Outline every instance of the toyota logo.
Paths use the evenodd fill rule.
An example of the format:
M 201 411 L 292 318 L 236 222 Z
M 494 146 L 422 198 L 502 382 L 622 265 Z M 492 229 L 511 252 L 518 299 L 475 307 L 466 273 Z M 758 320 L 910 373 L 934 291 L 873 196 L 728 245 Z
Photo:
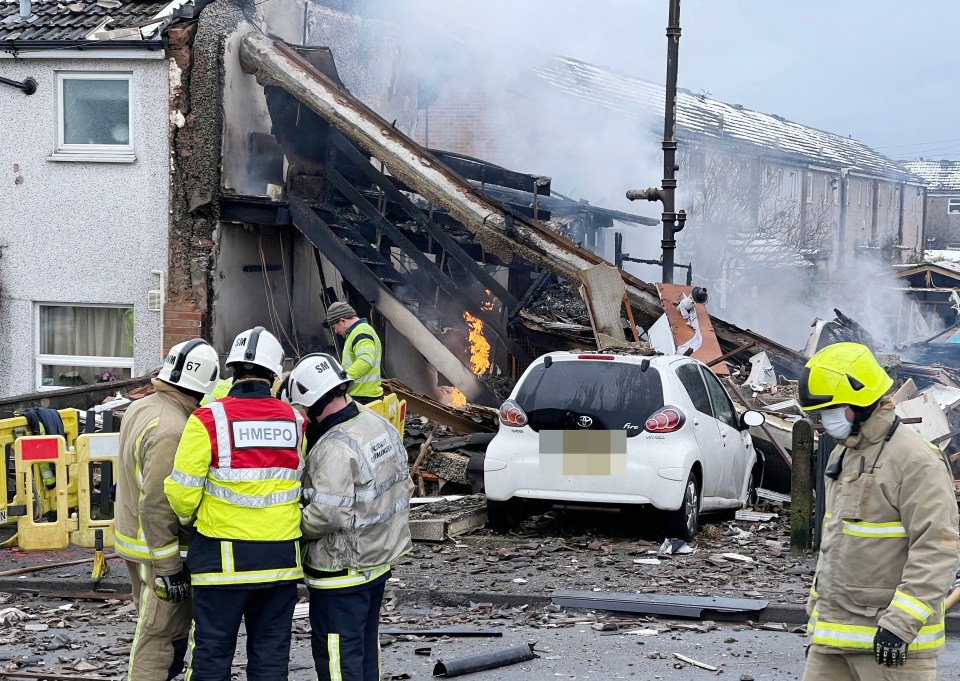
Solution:
M 578 425 L 582 428 L 589 428 L 593 424 L 593 420 L 590 416 L 584 415 L 580 415 L 577 420 Z

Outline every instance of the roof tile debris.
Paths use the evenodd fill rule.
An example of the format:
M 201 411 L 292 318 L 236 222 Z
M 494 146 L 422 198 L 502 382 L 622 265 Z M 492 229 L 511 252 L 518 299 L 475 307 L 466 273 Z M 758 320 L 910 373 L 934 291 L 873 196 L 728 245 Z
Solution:
M 110 22 L 101 30 L 109 30 L 146 25 L 171 4 L 170 0 L 140 2 L 109 0 L 85 0 L 68 4 L 52 0 L 32 0 L 31 15 L 21 19 L 19 0 L 0 0 L 0 41 L 69 41 L 90 39 L 89 34 L 103 25 L 106 20 Z M 143 39 L 158 39 L 161 27 L 155 26 Z
M 960 161 L 943 160 L 939 161 L 926 161 L 920 160 L 903 162 L 903 165 L 913 173 L 921 177 L 926 181 L 928 194 L 960 194 Z
M 677 136 L 681 139 L 719 139 L 753 145 L 786 155 L 800 157 L 807 162 L 887 178 L 920 183 L 918 178 L 891 159 L 875 151 L 860 141 L 793 122 L 780 116 L 762 113 L 680 90 L 677 96 Z M 633 116 L 643 112 L 662 121 L 665 93 L 665 86 L 584 62 L 564 57 L 555 56 L 529 68 L 535 77 L 568 94 L 591 104 Z

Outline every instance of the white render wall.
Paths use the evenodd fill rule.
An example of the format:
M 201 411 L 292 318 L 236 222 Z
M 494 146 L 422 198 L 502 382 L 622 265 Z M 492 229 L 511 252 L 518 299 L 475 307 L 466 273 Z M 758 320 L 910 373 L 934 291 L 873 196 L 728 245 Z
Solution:
M 147 311 L 148 290 L 160 288 L 159 279 L 151 270 L 167 271 L 168 247 L 168 67 L 166 59 L 68 59 L 28 58 L 17 60 L 0 58 L 2 76 L 20 81 L 30 76 L 38 82 L 38 91 L 31 97 L 12 87 L 0 84 L 0 120 L 4 129 L 0 149 L 0 397 L 35 391 L 37 345 L 34 312 L 36 302 L 134 305 L 135 375 L 160 361 L 160 313 Z M 55 74 L 56 70 L 85 71 L 123 71 L 132 73 L 133 130 L 136 161 L 132 163 L 57 162 L 45 160 L 54 149 L 56 130 Z

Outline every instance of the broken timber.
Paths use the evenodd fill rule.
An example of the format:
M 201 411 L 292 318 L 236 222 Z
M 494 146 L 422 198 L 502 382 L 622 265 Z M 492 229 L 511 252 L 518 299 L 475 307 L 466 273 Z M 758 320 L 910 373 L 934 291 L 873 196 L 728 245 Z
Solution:
M 430 201 L 445 209 L 475 235 L 482 246 L 506 263 L 518 257 L 537 267 L 548 270 L 569 281 L 576 281 L 579 271 L 606 261 L 598 255 L 579 247 L 535 221 L 527 221 L 508 214 L 501 207 L 481 196 L 462 178 L 342 88 L 289 46 L 252 31 L 241 38 L 239 53 L 242 68 L 264 86 L 275 85 L 285 90 L 382 163 L 392 176 Z M 728 345 L 736 347 L 755 339 L 774 359 L 798 376 L 807 360 L 802 355 L 751 332 L 713 317 L 715 332 Z M 660 299 L 653 286 L 621 271 L 630 301 L 650 322 L 662 314 Z

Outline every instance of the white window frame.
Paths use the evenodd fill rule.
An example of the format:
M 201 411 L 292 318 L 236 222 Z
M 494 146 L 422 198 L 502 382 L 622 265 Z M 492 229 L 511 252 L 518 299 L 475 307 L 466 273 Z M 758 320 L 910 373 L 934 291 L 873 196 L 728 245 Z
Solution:
M 798 194 L 798 175 L 797 171 L 791 171 L 790 174 L 791 189 L 791 193 L 790 198 L 796 201 Z
M 814 181 L 814 177 L 813 173 L 807 173 L 807 179 L 808 193 L 806 199 L 806 203 L 813 203 Z
M 779 199 L 783 197 L 783 176 L 784 172 L 782 168 L 777 168 L 777 198 Z
M 862 205 L 863 191 L 863 181 L 861 180 L 862 181 L 858 181 L 858 200 L 857 205 Z
M 54 366 L 112 367 L 130 369 L 131 377 L 135 375 L 135 357 L 118 357 L 44 354 L 40 354 L 40 307 L 108 308 L 125 310 L 134 308 L 133 304 L 105 304 L 83 303 L 68 303 L 43 301 L 34 303 L 34 332 L 35 382 L 37 391 L 49 391 L 66 389 L 71 386 L 43 386 L 43 366 Z
M 947 214 L 950 215 L 960 214 L 960 197 L 949 197 L 947 204 Z
M 47 159 L 53 161 L 132 163 L 136 160 L 134 152 L 134 123 L 133 106 L 135 93 L 132 72 L 100 71 L 56 71 L 56 124 L 54 152 Z M 123 145 L 64 144 L 64 102 L 63 85 L 66 80 L 120 80 L 128 82 L 128 143 Z

